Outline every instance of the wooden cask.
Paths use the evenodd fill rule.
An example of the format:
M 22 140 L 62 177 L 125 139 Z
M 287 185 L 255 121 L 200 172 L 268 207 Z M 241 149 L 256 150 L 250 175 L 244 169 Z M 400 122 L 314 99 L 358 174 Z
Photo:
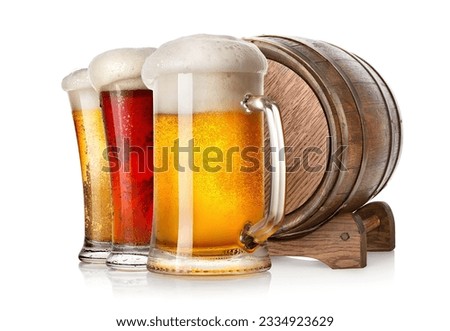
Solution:
M 269 70 L 265 80 L 265 94 L 277 102 L 280 107 L 285 137 L 288 170 L 287 177 L 285 222 L 273 238 L 289 238 L 301 236 L 312 232 L 339 212 L 351 212 L 361 207 L 381 191 L 389 180 L 398 162 L 401 146 L 401 121 L 397 105 L 391 91 L 377 71 L 361 58 L 338 47 L 325 42 L 293 37 L 271 36 L 263 36 L 247 39 L 259 47 L 269 61 Z

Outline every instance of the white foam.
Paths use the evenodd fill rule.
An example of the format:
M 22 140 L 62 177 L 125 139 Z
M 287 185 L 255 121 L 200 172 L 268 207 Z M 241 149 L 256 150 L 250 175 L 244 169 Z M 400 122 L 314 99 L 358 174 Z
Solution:
M 108 51 L 96 56 L 91 62 L 88 70 L 91 83 L 97 91 L 121 89 L 146 89 L 146 86 L 142 83 L 141 74 L 142 66 L 146 58 L 156 50 L 155 48 L 122 48 Z
M 234 111 L 238 109 L 242 109 L 240 103 L 244 98 L 245 94 L 250 93 L 255 95 L 259 95 L 263 94 L 263 74 L 249 73 L 195 73 L 191 74 L 172 74 L 164 75 L 158 78 L 157 83 L 153 85 L 153 89 L 155 98 L 155 113 L 178 114 L 186 107 L 185 103 L 191 103 L 191 112 L 195 113 L 213 111 Z M 188 92 L 193 94 L 191 98 L 182 98 Z
M 98 94 L 94 89 L 89 79 L 88 70 L 85 68 L 73 72 L 64 78 L 62 82 L 62 87 L 68 94 L 71 107 L 72 111 L 79 110 L 77 111 L 94 110 L 98 110 L 100 107 L 99 102 L 99 98 Z
M 246 93 L 263 94 L 263 77 L 267 70 L 267 60 L 260 50 L 252 43 L 229 36 L 207 35 L 195 35 L 174 40 L 163 45 L 145 60 L 142 70 L 142 78 L 146 86 L 154 90 L 155 102 L 155 112 L 175 114 L 179 113 L 180 109 L 187 109 L 184 103 L 189 101 L 193 112 L 218 111 L 229 111 L 241 108 L 240 103 Z M 182 97 L 188 91 L 192 92 L 192 102 Z
M 267 70 L 267 60 L 261 51 L 252 43 L 236 38 L 228 36 L 212 35 L 194 35 L 177 39 L 164 44 L 150 56 L 146 60 L 142 69 L 142 78 L 145 83 L 150 89 L 155 78 L 163 74 L 182 73 L 234 72 L 245 73 L 254 73 L 265 74 Z
M 81 89 L 92 88 L 92 85 L 89 79 L 88 72 L 87 68 L 83 68 L 75 71 L 66 76 L 62 81 L 61 85 L 64 91 L 68 92 L 69 91 L 77 90 Z

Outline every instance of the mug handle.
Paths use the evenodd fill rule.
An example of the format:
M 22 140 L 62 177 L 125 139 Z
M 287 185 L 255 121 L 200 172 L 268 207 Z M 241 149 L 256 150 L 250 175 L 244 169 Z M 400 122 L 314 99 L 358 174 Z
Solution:
M 286 167 L 284 139 L 281 119 L 279 109 L 275 102 L 264 96 L 254 96 L 247 93 L 241 103 L 246 112 L 250 113 L 258 111 L 263 111 L 268 125 L 269 131 L 271 153 L 271 164 L 276 170 L 271 172 L 272 181 L 271 188 L 271 196 L 269 208 L 267 216 L 262 220 L 255 224 L 247 224 L 242 231 L 240 239 L 246 250 L 253 251 L 257 246 L 262 244 L 273 234 L 278 230 L 282 223 L 284 217 L 286 178 Z

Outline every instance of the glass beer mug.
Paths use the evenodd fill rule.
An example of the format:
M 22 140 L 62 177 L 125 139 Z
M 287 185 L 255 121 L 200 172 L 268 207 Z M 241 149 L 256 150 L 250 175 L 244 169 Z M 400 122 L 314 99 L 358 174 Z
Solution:
M 147 89 L 141 79 L 141 69 L 145 59 L 156 49 L 152 48 L 125 48 L 111 50 L 99 55 L 92 60 L 89 66 L 89 75 L 94 88 L 99 91 L 108 147 L 109 171 L 111 179 L 114 214 L 112 238 L 112 250 L 106 261 L 107 266 L 117 269 L 137 270 L 146 268 L 147 256 L 149 248 L 153 208 L 153 175 L 152 168 L 153 156 L 152 152 L 153 140 L 153 92 Z
M 145 61 L 142 72 L 143 82 L 155 92 L 154 118 L 154 214 L 152 235 L 147 266 L 150 271 L 175 274 L 240 274 L 264 271 L 271 267 L 269 255 L 264 243 L 279 227 L 284 214 L 285 175 L 284 146 L 280 116 L 276 105 L 263 96 L 263 77 L 267 70 L 267 60 L 255 45 L 235 38 L 223 36 L 198 35 L 179 39 L 163 45 Z M 270 129 L 272 172 L 271 200 L 268 214 L 264 216 L 264 116 Z
M 84 244 L 79 254 L 79 259 L 84 262 L 95 263 L 104 263 L 111 250 L 111 231 L 112 219 L 111 186 L 109 173 L 105 172 L 103 168 L 108 166 L 108 160 L 102 156 L 106 148 L 106 141 L 102 113 L 99 104 L 99 97 L 89 81 L 87 69 L 82 69 L 74 72 L 64 78 L 62 82 L 62 88 L 68 93 L 77 137 L 83 185 L 85 220 L 85 235 Z

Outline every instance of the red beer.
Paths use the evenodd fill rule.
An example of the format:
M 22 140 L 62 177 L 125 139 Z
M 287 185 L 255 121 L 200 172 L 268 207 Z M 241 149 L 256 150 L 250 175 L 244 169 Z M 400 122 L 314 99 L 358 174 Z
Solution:
M 102 91 L 100 95 L 101 105 L 103 111 L 105 128 L 108 145 L 108 153 L 111 176 L 112 194 L 112 200 L 114 208 L 113 237 L 113 244 L 143 246 L 149 244 L 151 231 L 153 210 L 153 95 L 151 90 L 137 89 L 139 90 L 126 90 Z

